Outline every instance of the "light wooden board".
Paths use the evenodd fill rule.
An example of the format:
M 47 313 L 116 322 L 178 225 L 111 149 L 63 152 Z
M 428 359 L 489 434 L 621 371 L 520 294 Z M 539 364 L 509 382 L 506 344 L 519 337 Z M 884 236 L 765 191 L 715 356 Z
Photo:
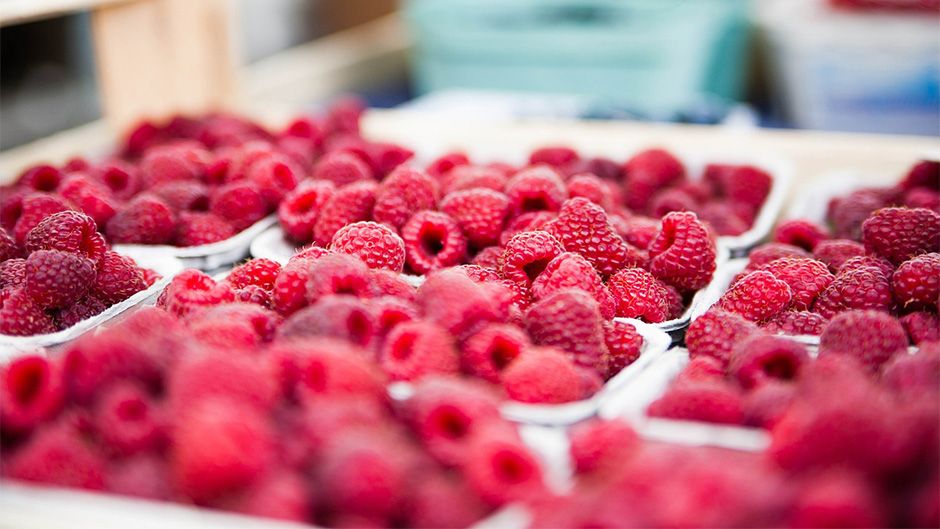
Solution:
M 5 26 L 24 23 L 68 14 L 83 11 L 91 10 L 105 6 L 132 2 L 137 0 L 1 0 L 0 5 L 0 26 Z

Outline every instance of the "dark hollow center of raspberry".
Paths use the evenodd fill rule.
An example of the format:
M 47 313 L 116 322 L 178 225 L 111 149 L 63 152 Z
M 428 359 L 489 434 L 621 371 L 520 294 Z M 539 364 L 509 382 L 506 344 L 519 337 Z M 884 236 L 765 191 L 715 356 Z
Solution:
M 543 195 L 538 195 L 536 196 L 530 196 L 523 199 L 520 204 L 520 208 L 523 212 L 540 211 L 549 210 L 549 203 Z
M 298 214 L 304 214 L 311 211 L 316 203 L 317 197 L 315 193 L 310 193 L 301 196 L 291 204 L 291 210 Z
M 51 168 L 42 170 L 37 174 L 35 175 L 34 182 L 35 190 L 49 192 L 54 191 L 58 186 L 60 182 L 58 172 Z
M 367 345 L 371 335 L 372 328 L 369 320 L 366 315 L 360 312 L 354 312 L 347 318 L 347 329 L 352 340 L 356 343 L 362 345 Z
M 391 351 L 392 356 L 397 360 L 405 360 L 411 356 L 416 340 L 416 336 L 410 333 L 406 333 L 399 337 L 392 348 Z
M 532 469 L 526 460 L 516 453 L 508 450 L 499 452 L 494 456 L 492 461 L 494 473 L 502 482 L 509 484 L 515 484 L 524 482 L 531 478 Z
M 108 187 L 113 191 L 121 191 L 127 188 L 129 179 L 128 175 L 122 171 L 114 169 L 112 169 L 105 172 L 103 176 L 103 180 Z
M 467 417 L 456 409 L 448 407 L 438 410 L 434 421 L 438 431 L 443 437 L 454 440 L 464 438 L 469 430 L 469 422 Z
M 530 282 L 534 281 L 545 269 L 548 265 L 551 259 L 545 258 L 546 259 L 541 259 L 528 263 L 523 266 L 523 270 L 526 274 Z
M 121 402 L 118 406 L 116 412 L 118 418 L 126 422 L 134 422 L 139 421 L 145 418 L 147 414 L 147 405 L 142 399 L 129 399 Z
M 14 372 L 10 373 L 11 380 L 8 381 L 14 398 L 16 402 L 22 405 L 27 405 L 38 397 L 44 384 L 45 371 L 39 362 L 26 364 Z
M 497 338 L 493 343 L 490 350 L 490 356 L 493 364 L 496 369 L 501 371 L 513 360 L 518 356 L 519 350 L 513 343 Z
M 442 230 L 435 228 L 427 228 L 422 231 L 420 240 L 422 249 L 427 255 L 434 256 L 438 255 L 444 248 L 444 234 Z
M 786 380 L 792 380 L 796 375 L 797 369 L 795 364 L 789 357 L 783 356 L 774 356 L 763 363 L 763 371 L 769 376 L 777 379 Z
M 279 163 L 274 166 L 273 173 L 275 184 L 282 189 L 289 189 L 294 181 L 293 172 L 289 166 L 283 163 Z

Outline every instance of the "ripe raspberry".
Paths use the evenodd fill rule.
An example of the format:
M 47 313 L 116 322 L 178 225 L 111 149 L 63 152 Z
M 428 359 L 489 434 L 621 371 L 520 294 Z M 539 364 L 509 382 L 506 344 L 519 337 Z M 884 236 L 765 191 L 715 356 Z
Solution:
M 512 399 L 521 402 L 543 404 L 558 404 L 582 399 L 581 382 L 581 375 L 577 367 L 562 350 L 552 347 L 529 347 L 502 371 L 502 383 L 508 396 Z
M 216 283 L 211 277 L 200 271 L 188 269 L 175 276 L 160 297 L 161 304 L 166 310 L 178 316 L 182 317 L 200 310 L 217 305 L 234 301 L 234 294 L 229 286 L 224 283 Z
M 549 262 L 564 251 L 562 245 L 555 237 L 544 231 L 533 231 L 521 233 L 513 237 L 503 250 L 501 272 L 503 277 L 527 289 L 543 270 L 548 266 Z
M 746 390 L 762 385 L 769 380 L 777 380 L 788 381 L 798 378 L 803 365 L 809 360 L 805 346 L 790 339 L 758 333 L 750 336 L 739 342 L 733 347 L 728 366 L 729 373 L 735 377 Z
M 697 290 L 704 287 L 711 279 L 716 267 L 716 252 L 715 245 L 705 228 L 693 213 L 685 212 L 668 213 L 662 220 L 662 228 L 649 247 L 650 260 L 649 271 L 659 279 L 681 290 Z
M 404 146 L 392 143 L 371 142 L 366 145 L 367 160 L 376 175 L 384 177 L 400 166 L 414 157 L 414 152 Z
M 901 323 L 891 316 L 880 312 L 868 310 L 850 310 L 837 315 L 830 321 L 820 337 L 819 355 L 824 356 L 836 354 L 853 356 L 874 373 L 894 355 L 906 352 L 908 343 L 907 336 Z
M 335 186 L 330 182 L 319 180 L 308 180 L 303 182 L 295 189 L 285 197 L 278 207 L 277 212 L 280 224 L 288 239 L 300 244 L 305 244 L 313 241 L 313 230 L 323 208 L 335 192 Z
M 275 359 L 282 392 L 290 399 L 321 407 L 340 398 L 356 397 L 362 399 L 361 403 L 386 405 L 387 392 L 385 388 L 386 378 L 368 353 L 352 344 L 339 340 L 323 337 L 292 340 L 288 342 L 276 342 L 268 353 Z
M 302 258 L 294 257 L 283 267 L 276 278 L 272 292 L 272 300 L 275 310 L 283 316 L 288 316 L 308 304 L 306 291 L 307 283 L 310 277 L 310 266 L 316 258 Z
M 115 161 L 111 161 L 99 167 L 92 172 L 92 176 L 105 185 L 117 200 L 125 200 L 129 199 L 137 193 L 140 187 L 140 182 L 139 173 L 133 165 Z
M 105 390 L 95 404 L 94 415 L 95 426 L 104 447 L 109 453 L 123 457 L 158 449 L 165 443 L 166 429 L 165 419 L 154 401 L 138 384 L 128 381 L 121 381 Z
M 30 188 L 35 191 L 48 192 L 55 192 L 65 177 L 60 170 L 53 166 L 49 165 L 37 165 L 27 169 L 18 177 L 17 182 L 18 185 Z
M 209 244 L 227 239 L 235 235 L 235 230 L 229 222 L 212 213 L 189 212 L 181 212 L 179 216 L 175 242 L 177 246 L 188 247 Z
M 0 227 L 0 263 L 16 258 L 20 257 L 22 251 L 12 236 L 4 229 Z
M 370 347 L 376 337 L 377 323 L 371 310 L 362 300 L 348 295 L 330 295 L 319 298 L 309 306 L 293 314 L 278 328 L 277 335 L 279 340 L 321 336 L 338 338 L 364 348 Z
M 688 381 L 705 381 L 724 380 L 725 376 L 725 364 L 717 358 L 712 356 L 700 356 L 692 357 L 689 362 L 677 376 L 673 382 L 677 384 Z
M 318 473 L 318 479 L 329 485 L 328 492 L 322 500 L 327 509 L 348 516 L 361 516 L 366 519 L 384 520 L 400 509 L 407 489 L 407 462 L 396 440 L 360 432 L 343 435 L 341 441 L 330 445 L 325 452 Z M 362 523 L 350 525 L 363 527 Z
M 488 322 L 505 320 L 506 315 L 495 296 L 482 285 L 478 285 L 458 269 L 449 269 L 432 273 L 417 290 L 417 301 L 423 312 L 425 319 L 443 327 L 459 340 L 464 339 Z
M 747 221 L 736 211 L 734 206 L 723 202 L 709 202 L 695 209 L 695 211 L 701 221 L 712 230 L 721 236 L 735 236 L 740 235 L 747 231 L 751 226 L 751 222 Z
M 680 318 L 686 312 L 686 302 L 683 295 L 673 286 L 664 284 L 667 292 L 667 304 L 669 308 L 667 314 L 667 320 Z
M 371 168 L 358 157 L 349 152 L 339 151 L 334 151 L 326 154 L 318 160 L 313 169 L 311 177 L 316 180 L 327 181 L 339 187 L 358 181 L 372 179 L 373 175 Z
M 857 475 L 851 472 L 836 469 L 823 472 L 809 481 L 801 488 L 789 517 L 789 522 L 792 527 L 881 527 L 889 524 L 881 505 L 883 500 L 877 491 L 870 486 L 864 476 Z
M 100 259 L 106 248 L 106 243 L 97 230 L 95 223 L 91 218 L 81 213 L 70 211 L 63 211 L 52 215 L 43 220 L 27 234 L 26 249 L 29 253 L 41 250 L 59 250 L 77 254 L 96 262 Z
M 546 165 L 530 166 L 518 172 L 506 183 L 505 192 L 510 202 L 512 212 L 514 216 L 527 212 L 544 211 L 558 211 L 568 195 L 564 182 L 558 172 Z
M 711 309 L 700 317 L 692 321 L 686 333 L 685 340 L 687 347 L 693 360 L 698 356 L 707 356 L 716 358 L 723 363 L 727 362 L 734 345 L 756 331 L 758 327 L 753 323 L 734 313 Z
M 307 482 L 294 472 L 286 470 L 276 470 L 270 474 L 264 477 L 244 494 L 235 499 L 235 503 L 224 503 L 222 508 L 241 514 L 258 517 L 303 523 L 308 521 L 309 515 L 313 508 L 309 494 Z
M 431 472 L 419 480 L 411 494 L 410 505 L 407 516 L 407 525 L 411 527 L 469 527 L 486 516 L 488 510 L 463 480 L 442 472 Z
M 380 185 L 376 194 L 375 205 L 373 213 L 374 220 L 392 226 L 396 231 L 401 229 L 410 217 L 421 210 L 434 209 L 437 198 L 437 187 L 435 182 L 430 176 L 416 169 L 405 167 L 400 167 L 387 176 Z
M 400 273 L 403 269 L 405 258 L 405 245 L 401 238 L 392 230 L 386 226 L 373 222 L 362 221 L 347 225 L 335 233 L 330 244 L 330 249 L 335 252 L 351 255 L 359 258 L 372 269 L 385 269 Z
M 529 165 L 545 164 L 558 169 L 562 168 L 580 159 L 579 153 L 570 147 L 562 146 L 548 146 L 536 149 L 531 152 L 528 161 Z
M 811 252 L 820 241 L 828 239 L 829 235 L 826 229 L 809 220 L 803 219 L 795 219 L 782 222 L 775 228 L 773 236 L 774 241 L 799 247 Z
M 895 302 L 905 309 L 916 308 L 937 308 L 937 304 L 940 299 L 940 253 L 928 253 L 911 258 L 900 265 L 891 277 L 892 288 Z
M 603 318 L 608 319 L 614 317 L 617 306 L 616 300 L 602 281 L 597 271 L 584 257 L 577 253 L 565 252 L 552 259 L 541 274 L 532 282 L 531 291 L 534 300 L 540 300 L 557 291 L 568 288 L 578 288 L 592 295 L 598 303 L 599 309 Z
M 444 197 L 440 204 L 440 211 L 448 215 L 455 220 L 471 245 L 480 248 L 497 243 L 510 210 L 510 203 L 507 196 L 499 192 L 488 189 L 479 188 L 453 192 Z
M 940 214 L 927 209 L 884 208 L 877 211 L 862 224 L 862 237 L 866 250 L 886 258 L 896 265 L 921 254 L 940 251 Z
M 857 309 L 868 309 L 888 311 L 892 304 L 892 297 L 890 284 L 883 274 L 877 269 L 869 267 L 863 267 L 844 273 L 839 273 L 826 289 L 818 297 L 813 307 L 813 311 L 818 313 L 825 317 L 830 318 L 843 311 Z
M 476 254 L 471 261 L 471 264 L 477 266 L 495 271 L 501 270 L 502 266 L 501 261 L 504 249 L 502 246 L 491 246 L 486 248 L 485 248 Z
M 382 348 L 381 363 L 383 368 L 392 380 L 405 380 L 414 381 L 433 374 L 456 374 L 459 370 L 459 358 L 453 339 L 445 329 L 433 323 L 424 321 L 413 321 L 400 324 L 389 334 Z
M 531 500 L 546 495 L 546 489 L 543 480 L 543 473 L 538 460 L 512 430 L 503 425 L 493 424 L 488 431 L 474 437 L 468 449 L 463 467 L 463 473 L 469 486 L 484 502 L 494 507 L 516 501 Z
M 587 474 L 614 471 L 641 446 L 641 442 L 635 431 L 623 420 L 593 420 L 573 426 L 570 431 L 570 453 L 576 474 Z
M 270 209 L 262 195 L 253 184 L 247 181 L 238 181 L 224 185 L 213 193 L 210 203 L 210 211 L 216 215 L 228 221 L 237 232 L 244 230 L 265 217 L 269 213 Z
M 608 352 L 606 379 L 611 378 L 638 359 L 641 353 L 643 344 L 643 338 L 632 324 L 617 320 L 604 323 L 605 339 Z
M 749 255 L 749 261 L 745 269 L 745 273 L 757 270 L 769 263 L 778 259 L 787 257 L 796 258 L 807 258 L 812 256 L 801 248 L 787 244 L 774 242 L 770 242 L 758 246 L 751 251 Z
M 709 381 L 687 382 L 670 386 L 665 394 L 651 404 L 647 410 L 648 416 L 690 421 L 698 421 L 723 424 L 743 424 L 744 418 L 742 396 L 735 387 L 720 380 Z
M 698 209 L 698 204 L 694 197 L 680 189 L 671 188 L 659 191 L 654 196 L 646 209 L 649 214 L 654 217 L 661 217 L 671 212 L 693 211 Z
M 68 307 L 61 309 L 54 316 L 54 320 L 57 330 L 69 328 L 79 322 L 97 315 L 103 312 L 108 306 L 102 301 L 92 295 L 86 295 Z
M 625 174 L 624 188 L 626 205 L 634 211 L 644 211 L 655 193 L 659 190 L 681 182 L 685 177 L 685 169 L 681 162 L 668 152 L 662 149 L 648 149 L 638 153 L 625 163 L 623 170 Z
M 33 299 L 26 293 L 24 287 L 16 287 L 11 289 L 0 290 L 0 334 L 16 336 L 26 336 L 54 332 L 55 328 L 53 321 Z
M 918 394 L 931 395 L 940 389 L 940 348 L 935 346 L 931 348 L 922 347 L 914 355 L 902 354 L 897 355 L 884 365 L 881 379 L 882 383 L 896 394 L 913 396 Z
M 2 432 L 7 435 L 17 435 L 27 433 L 43 422 L 53 417 L 61 408 L 63 400 L 63 380 L 59 364 L 49 362 L 44 356 L 30 355 L 14 359 L 0 370 L 0 419 L 2 419 Z
M 819 314 L 807 311 L 796 311 L 789 310 L 780 313 L 775 317 L 767 321 L 761 328 L 765 331 L 772 334 L 801 335 L 809 335 L 816 336 L 820 335 L 823 329 L 828 322 L 826 318 Z
M 72 209 L 65 202 L 53 196 L 39 193 L 33 193 L 22 198 L 19 214 L 8 211 L 7 215 L 13 215 L 16 220 L 12 232 L 18 244 L 24 247 L 29 232 L 43 220 L 51 215 Z M 7 207 L 13 208 L 12 204 Z
M 496 168 L 479 166 L 463 165 L 455 168 L 447 174 L 446 181 L 445 194 L 447 194 L 479 188 L 502 192 L 508 179 L 504 173 Z
M 97 274 L 91 289 L 93 295 L 108 305 L 117 303 L 146 288 L 141 272 L 134 261 L 130 258 L 108 250 L 103 256 L 98 265 Z
M 608 221 L 606 213 L 601 207 L 584 198 L 572 198 L 563 204 L 557 218 L 546 226 L 546 230 L 556 238 L 567 251 L 581 254 L 603 275 L 609 275 L 626 266 L 636 266 L 642 263 L 642 258 L 614 230 Z
M 903 189 L 908 190 L 918 188 L 936 189 L 940 188 L 940 162 L 933 160 L 922 160 L 912 167 L 898 185 Z
M 283 155 L 273 155 L 252 165 L 248 170 L 246 176 L 248 181 L 253 184 L 270 210 L 275 209 L 282 199 L 297 186 L 298 180 L 304 176 L 300 168 L 289 158 Z
M 272 291 L 269 291 L 255 285 L 248 285 L 244 287 L 235 289 L 234 290 L 235 301 L 240 302 L 255 304 L 264 308 L 273 309 L 273 296 Z
M 90 260 L 76 254 L 57 250 L 37 250 L 26 259 L 26 277 L 25 292 L 42 308 L 60 308 L 67 307 L 81 298 L 95 281 L 96 275 L 94 263 Z
M 226 278 L 227 282 L 237 289 L 243 288 L 249 285 L 253 285 L 258 286 L 266 290 L 272 290 L 281 268 L 279 264 L 269 259 L 261 258 L 256 258 L 248 261 L 234 268 Z
M 571 198 L 583 197 L 609 211 L 615 206 L 607 186 L 604 181 L 594 174 L 586 173 L 573 175 L 567 182 L 568 193 Z
M 321 208 L 313 229 L 313 241 L 320 245 L 327 246 L 336 232 L 344 226 L 354 222 L 371 220 L 376 199 L 378 184 L 372 180 L 356 182 L 338 189 L 328 198 Z
M 95 221 L 96 225 L 104 226 L 116 212 L 118 205 L 116 201 L 112 198 L 110 190 L 103 184 L 84 175 L 74 175 L 67 178 L 60 187 L 59 194 Z
M 923 188 L 916 188 L 906 192 L 900 204 L 908 208 L 922 208 L 929 209 L 936 212 L 940 211 L 940 192 L 931 189 Z
M 471 162 L 465 153 L 456 151 L 443 154 L 428 164 L 426 170 L 430 175 L 439 180 L 443 177 L 447 175 L 453 170 L 459 167 L 469 166 Z
M 407 262 L 410 269 L 419 274 L 423 274 L 436 270 L 459 264 L 466 261 L 467 242 L 457 222 L 445 213 L 433 211 L 422 211 L 415 214 L 406 222 L 401 231 L 407 253 Z
M 758 168 L 746 165 L 736 166 L 724 166 L 712 165 L 705 168 L 704 179 L 713 185 L 719 196 L 727 198 L 733 203 L 740 203 L 748 206 L 752 212 L 757 212 L 763 204 L 773 185 L 773 179 L 769 174 Z
M 669 295 L 666 289 L 666 285 L 642 268 L 625 268 L 614 274 L 608 281 L 608 285 L 617 305 L 617 316 L 640 319 L 652 323 L 660 323 L 670 318 Z
M 857 268 L 868 267 L 872 267 L 881 271 L 886 278 L 892 278 L 895 270 L 894 265 L 885 259 L 880 257 L 870 256 L 861 256 L 853 257 L 843 262 L 838 269 L 836 273 L 845 273 Z
M 590 294 L 578 289 L 567 289 L 554 292 L 531 306 L 524 316 L 525 328 L 535 344 L 556 347 L 565 351 L 578 366 L 596 370 L 601 373 L 607 372 L 605 363 L 608 353 L 604 339 L 604 331 L 597 303 Z
M 743 407 L 745 418 L 745 424 L 749 426 L 763 428 L 770 430 L 779 422 L 795 398 L 796 391 L 794 383 L 771 380 L 767 380 L 759 386 L 744 394 Z
M 405 302 L 413 302 L 416 296 L 416 288 L 407 282 L 401 274 L 385 270 L 372 270 L 372 281 L 376 295 L 381 296 L 393 297 Z
M 545 231 L 550 223 L 557 217 L 557 213 L 549 211 L 533 211 L 524 213 L 513 218 L 511 218 L 500 236 L 500 244 L 505 247 L 511 239 L 516 235 L 520 233 L 540 230 Z
M 875 211 L 885 205 L 882 197 L 868 189 L 863 189 L 852 192 L 847 196 L 834 199 L 828 204 L 827 219 L 830 223 L 834 237 L 854 240 L 860 240 L 862 236 L 861 225 Z
M 362 298 L 373 297 L 374 291 L 371 279 L 370 269 L 358 258 L 344 254 L 329 254 L 315 260 L 309 267 L 309 274 L 307 282 L 307 298 L 311 303 L 322 297 L 333 294 L 348 294 Z
M 715 306 L 726 311 L 736 313 L 754 322 L 759 322 L 771 319 L 788 308 L 792 300 L 792 291 L 786 282 L 777 279 L 768 271 L 756 271 L 748 274 L 731 286 L 729 290 L 723 294 Z
M 104 486 L 105 460 L 94 448 L 90 446 L 74 431 L 65 424 L 55 424 L 42 429 L 29 439 L 26 444 L 19 448 L 14 455 L 5 461 L 5 476 L 18 480 L 41 483 L 48 485 L 96 490 L 101 490 Z
M 486 267 L 474 264 L 468 264 L 457 267 L 460 270 L 476 283 L 497 282 L 503 280 L 494 268 Z
M 113 243 L 122 244 L 170 244 L 176 236 L 176 216 L 170 207 L 161 200 L 152 195 L 139 195 L 121 209 L 108 223 L 106 227 L 107 236 Z
M 461 346 L 461 361 L 464 371 L 492 383 L 499 383 L 503 371 L 531 345 L 528 335 L 515 325 L 498 323 L 493 323 L 485 326 L 479 331 L 470 336 Z
M 785 282 L 789 286 L 792 295 L 791 310 L 808 310 L 821 292 L 827 288 L 834 278 L 824 263 L 810 258 L 781 258 L 765 265 L 759 269 L 771 273 L 777 279 Z
M 206 348 L 200 353 L 181 358 L 169 377 L 166 403 L 170 417 L 179 419 L 179 415 L 198 402 L 223 398 L 243 409 L 248 409 L 267 412 L 276 404 L 279 390 L 274 367 L 262 358 L 243 354 L 233 354 L 227 350 Z M 215 318 L 210 318 L 202 321 L 209 321 Z M 220 313 L 219 318 L 226 316 Z
M 204 173 L 209 160 L 208 152 L 181 144 L 161 145 L 148 149 L 140 163 L 139 168 L 144 186 L 150 188 L 167 182 L 199 180 Z
M 173 209 L 178 212 L 183 211 L 206 211 L 209 206 L 209 190 L 206 185 L 196 181 L 171 181 L 152 188 L 149 191 L 157 196 Z
M 927 312 L 919 311 L 905 315 L 899 319 L 910 337 L 912 343 L 916 345 L 925 342 L 940 341 L 940 318 L 935 314 Z

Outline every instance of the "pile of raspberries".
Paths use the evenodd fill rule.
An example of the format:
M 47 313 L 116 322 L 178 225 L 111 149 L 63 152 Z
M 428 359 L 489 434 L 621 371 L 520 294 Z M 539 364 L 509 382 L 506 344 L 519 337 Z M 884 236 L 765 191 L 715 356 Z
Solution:
M 94 316 L 152 285 L 159 277 L 154 271 L 141 268 L 130 258 L 111 251 L 106 241 L 97 230 L 95 221 L 87 215 L 66 209 L 41 219 L 18 241 L 0 228 L 0 335 L 27 336 L 50 333 L 69 328 L 78 322 Z

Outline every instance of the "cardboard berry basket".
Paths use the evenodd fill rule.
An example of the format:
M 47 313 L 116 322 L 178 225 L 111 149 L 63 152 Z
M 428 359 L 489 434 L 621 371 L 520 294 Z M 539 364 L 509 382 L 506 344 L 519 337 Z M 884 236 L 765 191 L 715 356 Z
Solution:
M 4 363 L 19 355 L 36 351 L 66 343 L 115 319 L 130 309 L 153 301 L 178 272 L 185 268 L 180 260 L 170 256 L 163 255 L 140 259 L 135 258 L 139 266 L 152 269 L 162 276 L 153 285 L 106 309 L 98 315 L 81 321 L 71 327 L 57 332 L 30 336 L 18 336 L 0 335 L 0 363 Z

